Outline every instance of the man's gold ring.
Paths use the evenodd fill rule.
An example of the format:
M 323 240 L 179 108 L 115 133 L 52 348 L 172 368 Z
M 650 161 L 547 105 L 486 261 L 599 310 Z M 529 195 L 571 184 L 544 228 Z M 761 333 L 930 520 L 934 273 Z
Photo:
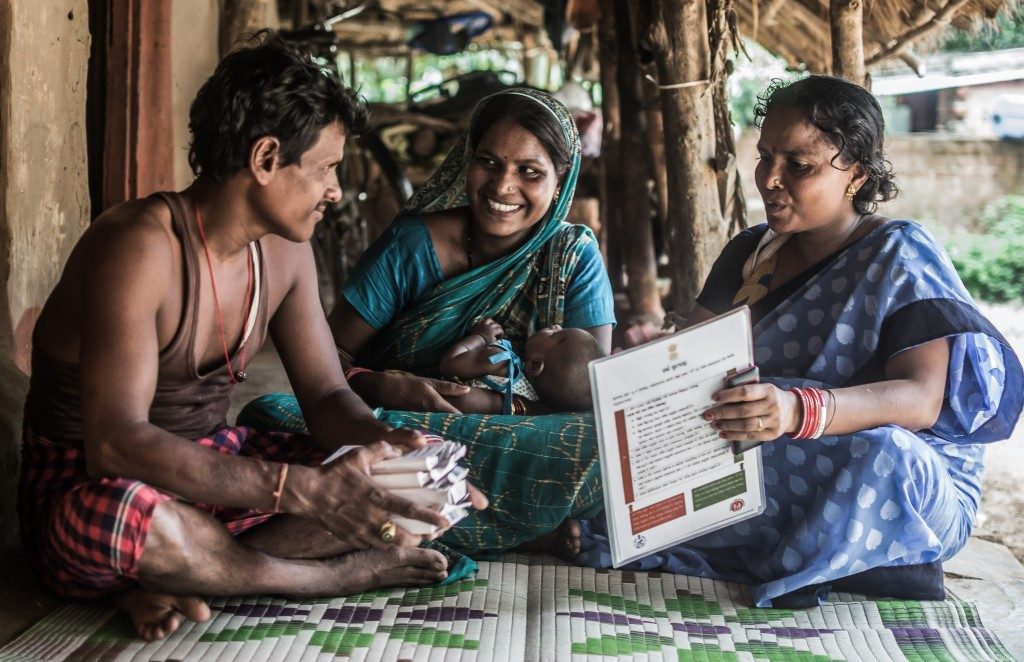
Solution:
M 756 431 L 758 432 L 762 432 L 766 429 L 763 423 L 763 421 L 761 417 L 757 417 L 757 421 L 758 425 Z
M 379 534 L 381 538 L 384 542 L 392 542 L 396 536 L 397 532 L 396 524 L 392 521 L 388 520 L 380 527 Z

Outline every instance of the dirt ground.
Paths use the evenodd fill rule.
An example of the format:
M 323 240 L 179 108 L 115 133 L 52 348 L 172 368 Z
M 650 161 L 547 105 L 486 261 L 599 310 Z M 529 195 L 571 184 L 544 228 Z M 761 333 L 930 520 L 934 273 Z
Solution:
M 986 466 L 982 501 L 974 535 L 1006 545 L 1020 561 L 1024 562 L 1024 417 L 1018 423 L 1011 439 L 993 444 L 986 450 L 985 459 Z M 984 306 L 985 312 L 998 329 L 1005 335 L 1020 357 L 1024 355 L 1024 308 L 1016 306 L 990 306 Z

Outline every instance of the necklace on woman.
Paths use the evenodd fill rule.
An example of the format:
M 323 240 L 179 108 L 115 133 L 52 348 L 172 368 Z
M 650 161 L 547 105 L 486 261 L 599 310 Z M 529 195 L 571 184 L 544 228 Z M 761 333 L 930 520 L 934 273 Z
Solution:
M 193 200 L 193 206 L 197 225 L 207 260 L 220 338 L 228 372 L 229 380 L 234 384 L 245 381 L 247 377 L 245 370 L 245 338 L 243 337 L 240 348 L 240 358 L 239 369 L 235 371 L 232 366 L 227 344 L 224 320 L 222 315 L 210 253 L 200 212 L 197 204 Z M 253 267 L 251 255 L 247 258 L 247 287 L 244 302 L 247 309 L 251 307 L 250 297 L 253 283 Z

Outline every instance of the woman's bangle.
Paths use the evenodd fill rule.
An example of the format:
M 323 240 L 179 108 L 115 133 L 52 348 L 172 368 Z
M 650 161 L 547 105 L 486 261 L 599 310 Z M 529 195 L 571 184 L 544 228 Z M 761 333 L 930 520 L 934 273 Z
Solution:
M 801 419 L 796 432 L 792 436 L 793 439 L 802 439 L 806 438 L 811 414 L 811 405 L 805 389 L 797 387 L 791 389 L 797 396 L 801 406 Z
M 823 391 L 815 388 L 806 388 L 794 387 L 790 389 L 797 395 L 802 407 L 802 419 L 797 431 L 791 438 L 795 439 L 817 439 L 823 434 L 827 424 L 828 409 Z
M 825 430 L 829 427 L 834 419 L 837 411 L 837 401 L 835 395 L 831 389 L 826 389 L 825 392 L 828 393 L 830 400 L 829 416 L 828 417 L 825 426 Z
M 527 412 L 526 405 L 522 397 L 518 395 L 512 395 L 512 410 L 511 415 L 520 416 L 526 415 Z
M 366 373 L 373 372 L 373 370 L 366 368 L 356 366 L 352 366 L 345 370 L 344 373 L 347 382 L 351 383 L 352 380 L 356 375 Z
M 828 408 L 825 400 L 823 391 L 816 389 L 812 389 L 814 395 L 818 403 L 819 409 L 815 428 L 811 435 L 810 439 L 817 439 L 821 437 L 826 426 L 827 412 Z
M 283 491 L 289 468 L 289 463 L 282 463 L 279 468 L 277 485 L 276 490 L 271 494 L 274 498 L 273 509 L 275 513 L 280 512 L 280 503 L 283 495 Z

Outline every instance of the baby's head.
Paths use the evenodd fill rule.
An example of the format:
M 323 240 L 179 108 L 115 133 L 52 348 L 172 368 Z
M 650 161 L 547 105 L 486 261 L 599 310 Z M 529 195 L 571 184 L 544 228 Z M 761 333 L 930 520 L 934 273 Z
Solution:
M 563 329 L 559 326 L 551 326 L 537 332 L 527 339 L 524 354 L 525 374 L 543 402 L 561 411 L 582 411 L 590 409 L 592 405 L 588 365 L 590 361 L 604 357 L 605 353 L 592 335 L 583 329 L 573 328 Z

